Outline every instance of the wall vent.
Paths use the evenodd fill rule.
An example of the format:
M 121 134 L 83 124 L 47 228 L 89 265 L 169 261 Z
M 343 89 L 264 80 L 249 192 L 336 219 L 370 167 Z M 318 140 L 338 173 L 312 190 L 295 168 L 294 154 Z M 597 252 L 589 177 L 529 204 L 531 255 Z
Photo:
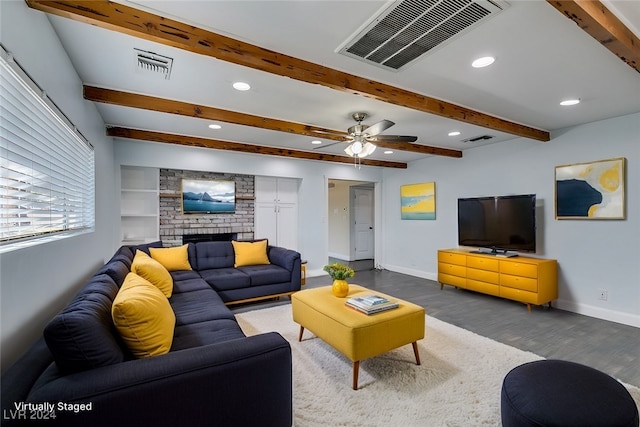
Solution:
M 134 48 L 136 72 L 159 77 L 169 81 L 172 68 L 173 60 L 174 59 L 154 53 Z
M 389 70 L 399 70 L 446 42 L 469 31 L 472 27 L 489 17 L 494 16 L 506 8 L 508 4 L 501 0 L 398 0 L 368 20 L 353 36 L 336 49 L 337 52 Z

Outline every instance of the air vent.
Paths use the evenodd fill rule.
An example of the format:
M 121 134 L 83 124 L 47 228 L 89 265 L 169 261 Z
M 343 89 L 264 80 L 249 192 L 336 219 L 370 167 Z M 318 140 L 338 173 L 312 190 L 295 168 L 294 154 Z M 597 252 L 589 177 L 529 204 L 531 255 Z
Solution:
M 446 42 L 465 33 L 474 25 L 489 17 L 494 16 L 508 6 L 507 2 L 494 0 L 399 0 L 394 2 L 380 13 L 370 18 L 356 34 L 340 46 L 336 51 L 342 54 L 391 70 L 399 70 Z
M 136 64 L 136 72 L 154 76 L 169 80 L 172 67 L 173 59 L 171 58 L 154 53 L 134 48 Z
M 487 140 L 494 138 L 494 136 L 490 135 L 480 135 L 482 136 L 478 136 L 462 140 L 463 143 L 472 143 Z

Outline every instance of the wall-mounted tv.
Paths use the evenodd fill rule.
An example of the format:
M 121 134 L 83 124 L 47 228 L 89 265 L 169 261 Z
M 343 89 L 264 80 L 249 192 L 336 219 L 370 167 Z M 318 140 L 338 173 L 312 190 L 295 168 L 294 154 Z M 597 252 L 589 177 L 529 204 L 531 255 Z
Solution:
M 458 245 L 490 249 L 493 254 L 510 251 L 525 252 L 536 252 L 536 194 L 520 195 L 496 196 L 458 199 Z
M 183 213 L 188 214 L 230 213 L 235 212 L 235 181 L 227 180 L 194 180 L 182 179 L 182 201 Z

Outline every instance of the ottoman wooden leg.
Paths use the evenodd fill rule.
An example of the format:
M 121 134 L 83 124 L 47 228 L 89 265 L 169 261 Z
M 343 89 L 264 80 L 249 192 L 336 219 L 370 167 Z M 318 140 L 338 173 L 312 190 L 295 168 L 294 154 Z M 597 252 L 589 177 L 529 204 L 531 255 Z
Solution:
M 302 339 L 303 334 L 304 330 L 304 327 L 302 326 L 300 326 L 298 341 L 299 339 L 299 343 Z
M 358 388 L 358 383 L 359 367 L 360 361 L 357 361 L 353 362 L 353 381 L 352 388 L 355 390 L 359 389 Z
M 418 347 L 417 342 L 413 342 L 412 344 L 415 357 L 417 366 L 418 365 L 422 365 L 421 364 Z

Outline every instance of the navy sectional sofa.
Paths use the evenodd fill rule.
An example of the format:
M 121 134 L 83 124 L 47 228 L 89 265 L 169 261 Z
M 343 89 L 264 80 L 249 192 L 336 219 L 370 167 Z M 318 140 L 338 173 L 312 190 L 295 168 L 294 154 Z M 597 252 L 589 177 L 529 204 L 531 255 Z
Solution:
M 47 325 L 42 338 L 4 374 L 1 380 L 2 425 L 32 425 L 38 422 L 50 426 L 287 426 L 292 425 L 292 387 L 291 350 L 288 342 L 276 332 L 246 337 L 226 305 L 234 302 L 290 293 L 300 289 L 300 253 L 282 248 L 268 247 L 269 265 L 233 267 L 233 248 L 231 242 L 201 242 L 188 245 L 188 257 L 193 270 L 173 271 L 173 295 L 168 299 L 176 319 L 172 345 L 168 354 L 138 359 L 133 357 L 121 340 L 111 318 L 111 305 L 130 268 L 136 249 L 147 251 L 150 246 L 160 247 L 159 243 L 135 247 L 122 247 L 82 288 L 67 307 Z

